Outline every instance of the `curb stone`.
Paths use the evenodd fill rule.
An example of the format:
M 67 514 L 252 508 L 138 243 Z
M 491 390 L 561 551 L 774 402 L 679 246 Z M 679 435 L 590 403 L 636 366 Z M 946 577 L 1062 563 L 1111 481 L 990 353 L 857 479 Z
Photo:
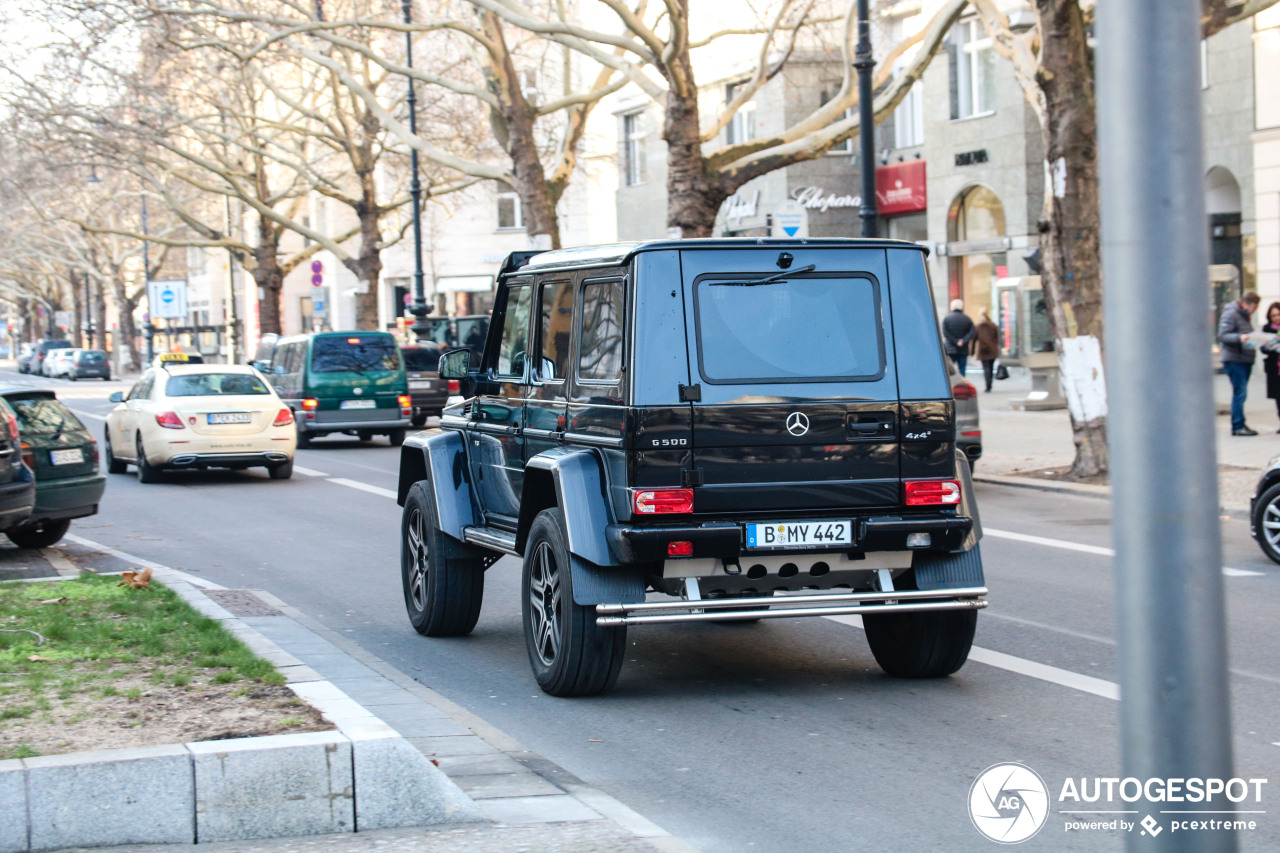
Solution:
M 971 479 L 975 482 L 1018 488 L 1036 489 L 1050 492 L 1074 494 L 1079 496 L 1100 498 L 1108 500 L 1112 497 L 1110 486 L 1063 482 L 1011 475 L 974 474 Z M 1249 521 L 1249 507 L 1223 505 L 1219 509 L 1220 514 L 1240 520 Z

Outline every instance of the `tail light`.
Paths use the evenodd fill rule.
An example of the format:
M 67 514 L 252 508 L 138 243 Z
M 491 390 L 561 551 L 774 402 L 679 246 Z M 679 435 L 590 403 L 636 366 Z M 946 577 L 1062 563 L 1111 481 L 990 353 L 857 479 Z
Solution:
M 957 400 L 963 400 L 974 399 L 977 395 L 976 387 L 972 384 L 966 381 L 962 381 L 953 386 L 953 398 Z
M 170 429 L 184 429 L 185 427 L 180 417 L 174 412 L 164 412 L 155 414 L 155 421 L 162 427 Z
M 633 490 L 633 507 L 635 512 L 642 515 L 655 514 L 687 514 L 693 511 L 694 490 L 682 488 L 667 489 Z
M 959 482 L 954 480 L 925 480 L 921 481 L 904 481 L 905 493 L 905 502 L 907 506 L 958 505 L 961 498 L 961 488 Z
M 273 423 L 273 426 L 286 426 L 294 423 L 293 415 L 291 410 L 287 408 L 282 408 L 278 413 Z
M 409 395 L 398 395 L 397 400 L 401 409 L 406 410 L 411 409 L 411 399 Z
M 301 406 L 303 410 L 308 412 L 315 411 L 318 407 L 318 400 L 313 398 L 306 398 L 301 401 Z
M 461 387 L 460 380 L 455 379 L 447 380 L 447 390 L 449 394 L 457 394 L 461 392 Z
M 98 445 L 95 439 L 91 439 L 91 457 L 94 467 L 96 468 L 99 462 L 100 457 Z
M 23 441 L 20 446 L 21 450 L 21 454 L 23 461 L 28 467 L 34 471 L 36 464 L 34 452 L 31 446 L 28 442 Z

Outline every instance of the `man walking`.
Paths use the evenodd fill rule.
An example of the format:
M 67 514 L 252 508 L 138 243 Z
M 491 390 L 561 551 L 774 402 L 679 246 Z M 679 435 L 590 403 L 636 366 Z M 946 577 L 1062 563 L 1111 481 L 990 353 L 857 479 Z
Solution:
M 945 351 L 955 364 L 962 377 L 965 373 L 969 348 L 974 335 L 975 327 L 971 319 L 963 313 L 963 301 L 955 298 L 950 304 L 951 312 L 942 320 L 942 328 Z
M 1254 436 L 1258 433 L 1246 425 L 1244 410 L 1248 382 L 1256 356 L 1256 350 L 1250 342 L 1252 330 L 1251 317 L 1261 303 L 1257 293 L 1249 291 L 1238 301 L 1226 306 L 1221 316 L 1218 332 L 1224 370 L 1232 385 L 1231 422 L 1233 436 Z

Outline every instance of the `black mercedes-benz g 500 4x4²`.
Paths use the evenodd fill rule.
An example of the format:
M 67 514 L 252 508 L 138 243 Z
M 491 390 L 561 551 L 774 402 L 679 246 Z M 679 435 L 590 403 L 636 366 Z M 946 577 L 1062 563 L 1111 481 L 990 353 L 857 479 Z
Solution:
M 467 635 L 479 619 L 485 570 L 505 554 L 523 558 L 521 603 L 528 656 L 542 690 L 561 697 L 606 692 L 619 676 L 628 624 L 860 614 L 874 658 L 887 673 L 906 677 L 944 676 L 964 665 L 986 592 L 978 543 L 981 532 L 966 459 L 956 448 L 954 407 L 922 248 L 896 240 L 692 240 L 513 254 L 501 271 L 490 328 L 477 370 L 464 349 L 443 354 L 440 377 L 461 380 L 464 398 L 445 408 L 440 430 L 417 433 L 402 448 L 399 477 L 404 598 L 412 625 L 425 636 Z

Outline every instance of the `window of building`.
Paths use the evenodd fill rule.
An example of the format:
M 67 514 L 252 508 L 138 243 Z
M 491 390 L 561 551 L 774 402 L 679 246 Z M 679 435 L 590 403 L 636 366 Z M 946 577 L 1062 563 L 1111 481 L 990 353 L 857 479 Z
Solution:
M 731 119 L 726 128 L 726 143 L 732 145 L 754 140 L 756 136 L 756 132 L 754 115 L 756 103 L 752 100 L 741 105 Z M 741 94 L 742 89 L 747 86 L 747 81 L 726 85 L 726 105 L 733 102 L 734 98 Z
M 994 74 L 995 56 L 991 40 L 978 20 L 960 22 L 952 31 L 948 41 L 950 72 L 951 119 L 963 119 L 994 112 L 995 106 Z
M 921 82 L 916 82 L 894 112 L 894 148 L 908 148 L 923 145 L 924 141 L 923 97 Z
M 503 230 L 516 230 L 524 228 L 523 213 L 519 196 L 515 192 L 498 193 L 497 201 L 498 229 Z
M 644 114 L 640 111 L 622 115 L 623 128 L 622 139 L 622 173 L 624 186 L 634 186 L 643 183 L 645 179 L 644 162 L 644 133 L 643 128 Z

